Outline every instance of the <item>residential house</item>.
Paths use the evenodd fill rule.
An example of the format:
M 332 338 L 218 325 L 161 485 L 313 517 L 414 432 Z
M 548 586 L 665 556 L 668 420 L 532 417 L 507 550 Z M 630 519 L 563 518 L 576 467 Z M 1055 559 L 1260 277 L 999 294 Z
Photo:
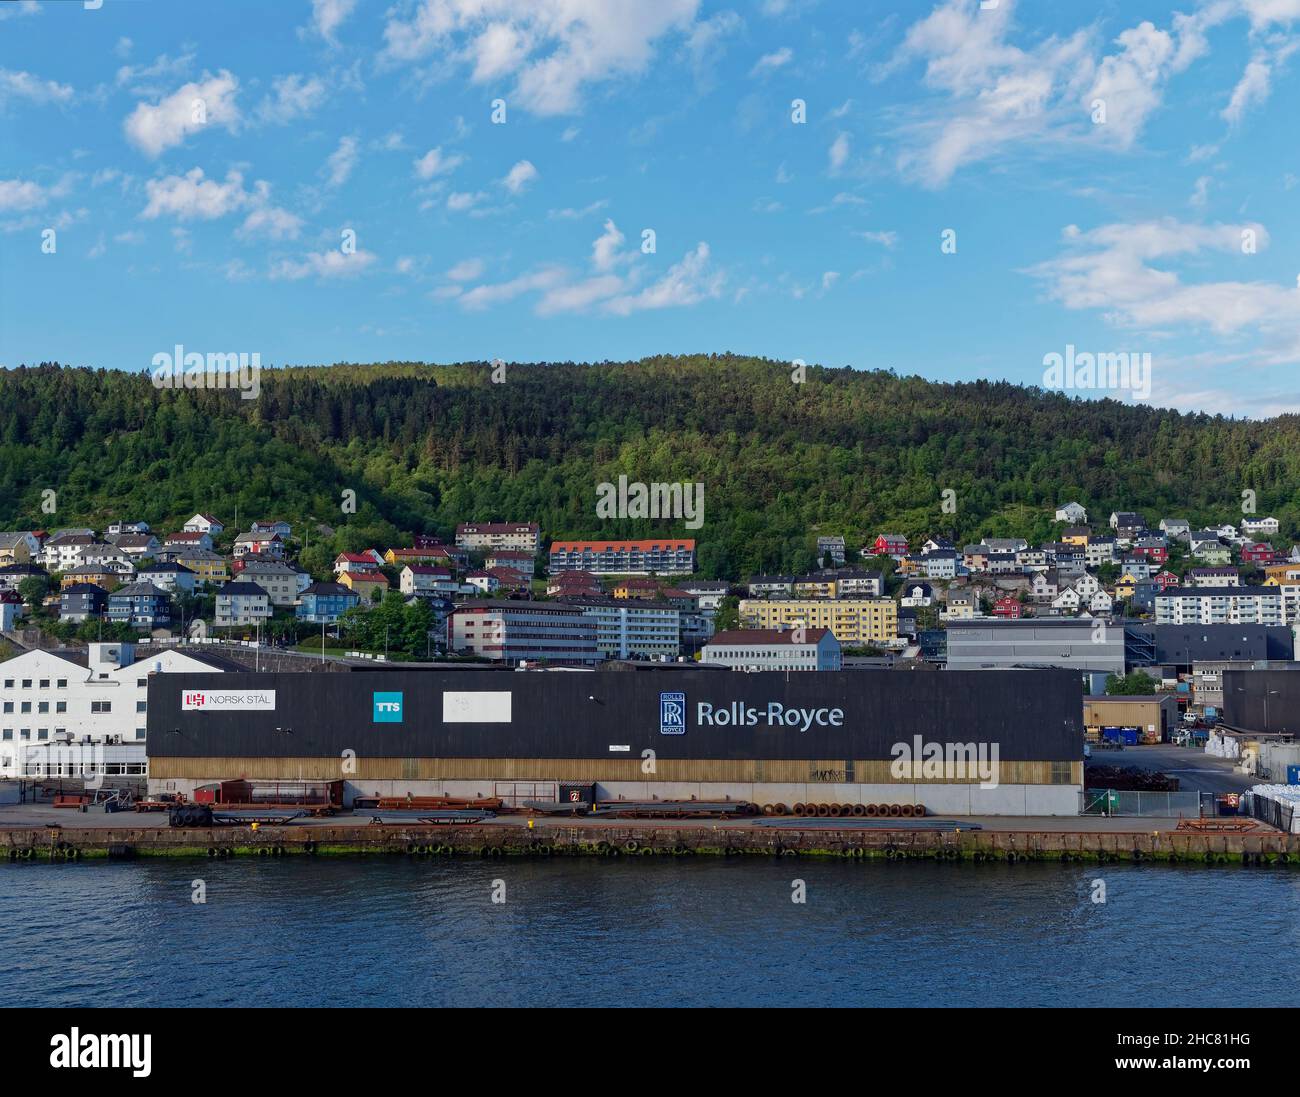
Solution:
M 1237 568 L 1229 566 L 1201 567 L 1189 569 L 1186 574 L 1185 581 L 1188 585 L 1199 588 L 1231 586 L 1239 586 L 1241 581 Z
M 270 620 L 273 613 L 269 594 L 258 584 L 242 580 L 235 580 L 225 584 L 216 594 L 214 623 L 216 627 L 233 627 L 255 625 Z
M 1109 525 L 1115 530 L 1118 538 L 1131 540 L 1141 535 L 1147 528 L 1146 520 L 1139 512 L 1113 512 L 1110 517 Z
M 363 553 L 354 553 L 344 552 L 335 557 L 333 571 L 335 575 L 340 576 L 345 574 L 362 575 L 372 575 L 379 572 L 380 564 L 369 552 Z
M 1075 525 L 1087 523 L 1087 511 L 1080 503 L 1072 501 L 1058 507 L 1055 512 L 1055 520 L 1067 522 Z
M 829 573 L 820 573 L 808 575 L 796 579 L 793 585 L 793 596 L 800 598 L 818 597 L 823 598 L 835 598 L 837 591 L 837 584 L 833 571 Z
M 340 583 L 318 582 L 310 585 L 302 591 L 295 613 L 298 621 L 311 624 L 335 624 L 347 610 L 359 604 L 360 598 L 358 594 Z
M 1158 527 L 1170 539 L 1186 540 L 1191 531 L 1190 523 L 1186 519 L 1178 518 L 1162 518 Z
M 1019 619 L 1022 615 L 1022 604 L 1015 596 L 1007 595 L 994 601 L 993 607 L 993 615 L 1000 618 Z
M 1195 530 L 1188 534 L 1189 549 L 1194 556 L 1199 549 L 1208 544 L 1221 544 L 1219 534 L 1212 530 Z
M 534 574 L 535 554 L 523 550 L 503 549 L 492 549 L 485 554 L 485 567 L 489 570 L 496 568 L 510 568 L 530 577 Z
M 41 562 L 51 571 L 61 572 L 77 565 L 77 556 L 85 548 L 98 544 L 92 534 L 68 532 L 61 535 L 57 534 L 46 541 L 40 553 Z
M 84 583 L 96 585 L 106 591 L 110 591 L 135 580 L 135 568 L 129 564 L 110 563 L 99 565 L 83 565 L 71 568 L 62 573 L 61 587 Z
M 190 547 L 172 551 L 164 551 L 160 557 L 185 566 L 195 574 L 196 584 L 206 586 L 221 585 L 230 580 L 230 574 L 226 559 L 215 552 L 196 547 Z
M 924 557 L 924 570 L 927 578 L 949 580 L 957 577 L 958 565 L 957 553 L 953 550 L 936 550 Z
M 930 584 L 923 582 L 907 582 L 901 590 L 900 605 L 908 608 L 929 607 L 933 602 L 933 589 Z
M 1158 591 L 1162 591 L 1171 586 L 1179 585 L 1179 579 L 1174 573 L 1167 570 L 1162 570 L 1151 576 L 1151 581 Z
M 152 532 L 149 523 L 142 521 L 135 521 L 131 522 L 113 522 L 106 528 L 106 537 L 113 537 L 125 534 L 138 534 Z
M 1252 517 L 1248 516 L 1243 518 L 1241 525 L 1242 533 L 1247 536 L 1256 538 L 1276 536 L 1280 531 L 1280 523 L 1275 517 Z
M 138 579 L 148 582 L 172 596 L 192 594 L 195 588 L 196 576 L 187 566 L 173 562 L 159 562 L 139 568 Z
M 1130 575 L 1136 579 L 1147 579 L 1158 569 L 1158 565 L 1141 556 L 1124 557 L 1120 562 L 1121 574 Z
M 1231 548 L 1217 540 L 1212 542 L 1204 542 L 1194 549 L 1191 555 L 1209 565 L 1225 566 L 1231 563 L 1232 555 Z
M 947 594 L 946 604 L 940 615 L 945 620 L 971 619 L 981 615 L 981 609 L 979 595 L 975 590 L 962 591 L 950 589 Z
M 832 566 L 839 567 L 844 565 L 846 561 L 846 551 L 845 538 L 841 536 L 818 536 L 816 544 L 816 558 L 819 565 L 824 565 L 829 556 Z
M 130 557 L 137 560 L 146 557 L 153 557 L 161 547 L 160 542 L 150 533 L 123 533 L 112 538 L 111 542 L 116 548 Z
M 500 588 L 500 583 L 496 576 L 486 571 L 471 571 L 463 576 L 464 582 L 471 586 L 482 594 L 489 595 L 495 594 Z
M 109 620 L 118 623 L 125 623 L 141 629 L 165 628 L 171 624 L 171 602 L 167 593 L 148 581 L 138 580 L 109 593 L 107 601 L 107 615 Z
M 1072 584 L 1064 588 L 1053 600 L 1051 604 L 1053 608 L 1064 613 L 1076 614 L 1084 602 L 1084 598 Z
M 275 559 L 283 559 L 286 554 L 286 546 L 280 534 L 273 532 L 252 531 L 238 534 L 235 538 L 233 552 L 236 557 L 242 557 L 252 553 L 256 553 Z
M 899 560 L 908 553 L 908 541 L 903 535 L 885 533 L 878 535 L 874 542 L 862 549 L 862 556 L 889 556 Z
M 835 574 L 837 597 L 879 597 L 883 595 L 883 574 L 877 571 L 854 569 L 839 569 Z
M 953 542 L 945 538 L 928 538 L 921 547 L 921 555 L 926 556 L 934 552 L 947 551 L 956 551 L 956 547 Z
M 897 638 L 897 604 L 891 599 L 742 599 L 739 605 L 739 617 L 744 628 L 774 629 L 801 626 L 808 628 L 829 628 L 841 644 L 895 645 Z
M 1163 539 L 1154 537 L 1144 537 L 1139 539 L 1134 543 L 1131 551 L 1134 555 L 1141 556 L 1153 563 L 1159 565 L 1165 564 L 1168 559 L 1168 549 L 1167 544 Z
M 1086 546 L 1092 534 L 1089 526 L 1085 525 L 1067 527 L 1061 533 L 1061 543 L 1068 545 Z
M 1060 583 L 1059 574 L 1054 568 L 1042 572 L 1038 572 L 1032 577 L 1029 595 L 1032 601 L 1039 603 L 1051 603 L 1056 598 L 1060 591 Z
M 487 574 L 495 578 L 498 583 L 498 589 L 503 591 L 526 592 L 531 589 L 531 572 L 527 575 L 513 568 L 507 567 L 484 568 Z
M 363 606 L 370 606 L 376 599 L 376 595 L 380 598 L 390 589 L 389 581 L 383 574 L 346 571 L 340 577 L 340 582 L 358 595 Z
M 200 548 L 206 551 L 212 551 L 214 547 L 213 537 L 209 532 L 184 530 L 168 534 L 164 541 L 164 549 L 176 549 L 190 547 Z
M 0 533 L 0 566 L 16 564 L 29 564 L 40 551 L 40 544 L 30 531 L 9 531 Z
M 1263 542 L 1243 544 L 1241 548 L 1241 558 L 1243 563 L 1266 564 L 1274 562 L 1276 554 L 1271 545 Z
M 641 600 L 657 600 L 659 596 L 659 586 L 654 580 L 642 578 L 628 578 L 617 583 L 613 589 L 613 597 L 618 600 L 632 599 Z
M 449 569 L 422 564 L 408 564 L 403 567 L 399 577 L 399 588 L 402 593 L 408 595 L 426 595 L 453 596 L 459 592 L 460 587 Z
M 282 541 L 287 541 L 291 534 L 291 526 L 288 522 L 281 520 L 254 521 L 249 529 L 251 533 L 279 536 Z
M 186 522 L 183 529 L 188 532 L 200 532 L 208 534 L 214 537 L 222 533 L 225 528 L 224 524 L 212 515 L 199 513 Z
M 102 587 L 91 583 L 75 582 L 63 587 L 60 593 L 60 607 L 59 616 L 61 621 L 79 623 L 91 618 L 101 617 L 106 610 L 108 594 Z
M 604 590 L 595 576 L 589 572 L 578 572 L 563 572 L 549 580 L 546 588 L 548 596 L 557 596 L 564 599 L 570 596 L 600 596 Z
M 1092 568 L 1100 567 L 1106 564 L 1115 562 L 1117 558 L 1116 541 L 1113 536 L 1105 535 L 1097 535 L 1088 537 L 1085 547 L 1085 566 Z
M 296 606 L 301 589 L 310 584 L 310 577 L 284 562 L 274 561 L 245 562 L 239 570 L 237 581 L 255 584 L 267 594 L 273 607 L 286 608 Z M 302 583 L 301 578 L 307 578 L 307 583 Z

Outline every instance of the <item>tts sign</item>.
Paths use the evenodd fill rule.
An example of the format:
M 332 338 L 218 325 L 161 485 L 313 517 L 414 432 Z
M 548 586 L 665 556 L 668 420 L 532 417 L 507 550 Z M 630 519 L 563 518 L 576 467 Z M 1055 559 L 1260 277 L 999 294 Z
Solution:
M 399 692 L 374 692 L 373 697 L 373 722 L 403 722 L 403 694 Z

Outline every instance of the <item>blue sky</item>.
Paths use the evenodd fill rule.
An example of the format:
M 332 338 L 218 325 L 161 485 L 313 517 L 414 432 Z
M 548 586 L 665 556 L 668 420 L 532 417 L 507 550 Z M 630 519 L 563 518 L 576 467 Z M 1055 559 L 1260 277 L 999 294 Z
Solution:
M 0 4 L 0 365 L 49 361 L 144 370 L 160 350 L 257 351 L 266 365 L 415 360 L 590 361 L 721 350 L 951 379 L 998 378 L 1041 385 L 1047 355 L 1066 352 L 1151 354 L 1150 403 L 1256 417 L 1300 410 L 1300 123 L 1300 0 L 1072 3 L 956 0 L 936 4 L 771 0 L 727 5 L 698 0 L 280 0 L 276 3 L 113 0 L 47 2 Z M 1076 394 L 1142 399 L 1137 386 Z

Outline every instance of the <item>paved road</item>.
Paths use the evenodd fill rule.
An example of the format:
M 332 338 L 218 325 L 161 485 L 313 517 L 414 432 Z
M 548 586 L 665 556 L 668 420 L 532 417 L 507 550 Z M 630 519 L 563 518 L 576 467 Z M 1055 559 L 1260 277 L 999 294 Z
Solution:
M 1220 794 L 1244 791 L 1259 783 L 1259 779 L 1233 772 L 1231 761 L 1207 755 L 1203 750 L 1185 748 L 1170 744 L 1154 744 L 1128 747 L 1121 751 L 1093 750 L 1092 764 L 1119 766 L 1133 766 L 1148 770 L 1157 770 L 1179 778 L 1183 790 Z

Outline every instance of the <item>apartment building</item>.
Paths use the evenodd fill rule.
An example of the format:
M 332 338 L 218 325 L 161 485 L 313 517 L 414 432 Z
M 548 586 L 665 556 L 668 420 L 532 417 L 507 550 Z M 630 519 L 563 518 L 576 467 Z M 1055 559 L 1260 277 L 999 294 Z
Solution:
M 239 580 L 228 583 L 219 590 L 216 596 L 214 624 L 218 627 L 231 627 L 253 625 L 270 620 L 272 613 L 270 595 L 260 585 L 247 581 Z
M 1155 595 L 1155 620 L 1157 624 L 1243 624 L 1280 625 L 1284 623 L 1282 592 L 1276 587 L 1237 586 L 1195 588 L 1173 587 Z
M 310 584 L 310 577 L 287 564 L 275 561 L 257 561 L 244 564 L 239 570 L 237 581 L 255 584 L 266 592 L 272 606 L 285 608 L 295 606 L 303 589 Z
M 897 638 L 897 605 L 892 599 L 742 599 L 739 605 L 739 616 L 744 627 L 773 630 L 798 626 L 829 629 L 841 645 L 892 644 Z
M 625 659 L 636 657 L 675 659 L 681 649 L 682 611 L 670 602 L 654 602 L 609 598 L 572 598 L 568 603 L 577 608 L 596 625 L 596 647 L 604 659 Z
M 551 545 L 549 557 L 550 574 L 566 571 L 587 571 L 592 573 L 613 575 L 690 574 L 695 570 L 696 543 L 694 539 L 665 538 L 616 541 L 557 541 Z
M 462 523 L 457 526 L 455 534 L 455 544 L 462 549 L 485 550 L 499 549 L 520 551 L 535 555 L 540 547 L 540 527 L 535 523 L 520 523 L 503 522 L 499 523 Z
M 493 660 L 513 664 L 522 660 L 585 665 L 594 665 L 602 660 L 596 638 L 596 622 L 577 607 L 553 602 L 485 601 L 467 603 L 455 608 L 447 620 L 448 648 L 454 652 L 467 652 Z

